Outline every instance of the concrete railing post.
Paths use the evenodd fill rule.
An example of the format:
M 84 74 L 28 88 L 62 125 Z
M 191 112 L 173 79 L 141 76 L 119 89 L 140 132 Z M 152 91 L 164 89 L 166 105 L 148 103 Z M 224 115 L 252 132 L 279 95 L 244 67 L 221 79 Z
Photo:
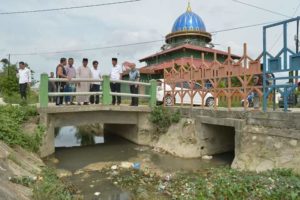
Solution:
M 48 74 L 44 73 L 42 75 L 41 73 L 40 84 L 39 93 L 39 97 L 40 107 L 48 107 L 48 80 L 49 82 Z
M 110 88 L 110 80 L 109 76 L 103 76 L 102 91 L 103 92 L 102 97 L 102 104 L 105 105 L 110 105 L 111 101 Z
M 151 107 L 155 107 L 156 105 L 156 101 L 157 101 L 156 97 L 157 93 L 156 95 L 157 91 L 157 81 L 155 80 L 151 80 L 150 83 L 150 97 L 149 106 Z

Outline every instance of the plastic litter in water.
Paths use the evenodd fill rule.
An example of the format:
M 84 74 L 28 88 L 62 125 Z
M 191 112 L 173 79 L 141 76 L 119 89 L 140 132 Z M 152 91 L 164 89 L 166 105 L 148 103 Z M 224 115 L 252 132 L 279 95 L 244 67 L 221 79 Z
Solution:
M 98 196 L 102 193 L 98 192 L 95 192 L 94 195 L 96 196 Z
M 141 168 L 141 164 L 139 163 L 133 163 L 133 168 L 136 169 L 140 169 Z

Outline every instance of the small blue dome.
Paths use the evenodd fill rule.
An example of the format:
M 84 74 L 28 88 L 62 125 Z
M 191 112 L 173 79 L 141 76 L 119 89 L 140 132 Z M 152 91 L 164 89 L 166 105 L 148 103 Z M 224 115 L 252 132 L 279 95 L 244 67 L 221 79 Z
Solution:
M 204 23 L 200 16 L 199 16 L 193 12 L 189 9 L 187 11 L 179 17 L 177 19 L 174 24 L 172 29 L 172 33 L 176 32 L 185 31 L 201 31 L 206 32 L 206 28 Z

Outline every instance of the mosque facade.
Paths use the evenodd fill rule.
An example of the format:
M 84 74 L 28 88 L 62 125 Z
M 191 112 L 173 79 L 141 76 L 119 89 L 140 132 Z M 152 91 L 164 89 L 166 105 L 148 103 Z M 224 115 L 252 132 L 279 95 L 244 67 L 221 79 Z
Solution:
M 221 62 L 225 61 L 229 53 L 224 51 L 218 50 L 213 48 L 212 42 L 212 35 L 206 29 L 205 23 L 199 15 L 192 11 L 191 6 L 189 2 L 186 12 L 179 16 L 174 23 L 170 33 L 165 37 L 165 44 L 161 48 L 160 52 L 153 54 L 139 60 L 139 61 L 147 64 L 143 67 L 140 70 L 142 80 L 147 81 L 151 79 L 158 79 L 163 78 L 164 74 L 164 68 L 173 64 L 177 62 L 189 64 L 192 57 L 195 62 L 204 56 L 205 61 L 212 62 L 214 58 L 214 55 L 216 55 L 217 60 Z M 236 55 L 231 55 L 233 59 L 239 59 L 240 57 Z

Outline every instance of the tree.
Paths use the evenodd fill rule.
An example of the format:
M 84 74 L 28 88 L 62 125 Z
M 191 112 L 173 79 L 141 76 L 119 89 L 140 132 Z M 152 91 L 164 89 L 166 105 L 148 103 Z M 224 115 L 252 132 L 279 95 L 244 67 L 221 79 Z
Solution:
M 7 59 L 3 59 L 0 61 L 4 64 L 3 69 L 3 70 L 0 74 L 0 90 L 1 94 L 6 95 L 10 95 L 16 92 L 18 92 L 19 89 L 18 82 L 16 75 L 17 68 L 16 65 L 11 65 Z

